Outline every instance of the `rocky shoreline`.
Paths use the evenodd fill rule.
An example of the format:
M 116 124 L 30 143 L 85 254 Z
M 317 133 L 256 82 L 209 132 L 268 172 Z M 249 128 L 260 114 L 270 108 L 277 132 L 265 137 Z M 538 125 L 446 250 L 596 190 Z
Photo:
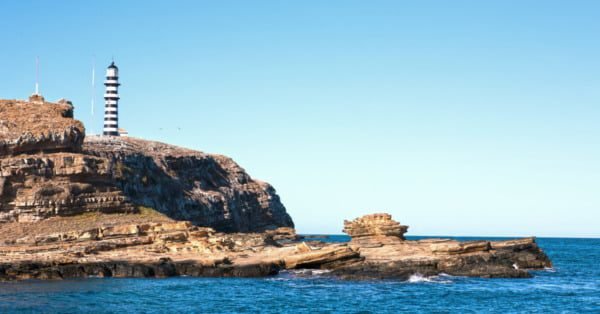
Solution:
M 282 270 L 329 270 L 326 275 L 344 279 L 392 279 L 405 280 L 415 274 L 430 276 L 442 274 L 494 278 L 525 278 L 531 276 L 528 270 L 552 267 L 551 262 L 535 242 L 534 237 L 505 241 L 482 241 L 460 242 L 448 239 L 404 240 L 403 233 L 407 226 L 401 226 L 386 214 L 373 214 L 346 223 L 346 230 L 353 239 L 348 243 L 302 242 L 291 228 L 281 228 L 261 233 L 220 233 L 210 228 L 197 227 L 188 222 L 154 223 L 122 225 L 38 236 L 34 238 L 9 240 L 0 245 L 0 280 L 53 279 L 92 277 L 159 277 L 186 276 L 227 277 L 259 277 L 275 275 Z
M 228 277 L 259 277 L 275 275 L 283 270 L 325 270 L 327 276 L 345 279 L 407 279 L 414 274 L 428 276 L 442 274 L 462 276 L 522 278 L 531 276 L 528 270 L 551 267 L 552 263 L 532 238 L 503 241 L 482 241 L 460 242 L 448 239 L 405 240 L 408 227 L 395 221 L 387 214 L 367 215 L 344 223 L 344 230 L 352 239 L 347 243 L 329 243 L 296 236 L 293 222 L 272 186 L 252 178 L 229 157 L 194 151 L 166 144 L 131 138 L 86 137 L 83 125 L 73 118 L 73 106 L 67 101 L 48 103 L 39 96 L 29 101 L 0 100 L 0 281 L 94 277 L 160 277 L 183 276 Z

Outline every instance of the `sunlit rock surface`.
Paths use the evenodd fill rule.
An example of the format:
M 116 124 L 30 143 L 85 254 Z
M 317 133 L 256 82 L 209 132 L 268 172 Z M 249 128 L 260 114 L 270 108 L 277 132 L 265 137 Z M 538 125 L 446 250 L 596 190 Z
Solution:
M 448 239 L 405 240 L 408 227 L 397 222 L 388 214 L 372 214 L 344 222 L 344 230 L 352 239 L 349 243 L 302 242 L 293 229 L 293 223 L 272 186 L 252 178 L 230 158 L 134 138 L 85 136 L 83 125 L 73 118 L 73 107 L 67 100 L 56 103 L 45 102 L 42 97 L 34 97 L 28 101 L 0 100 L 0 280 L 53 279 L 80 277 L 107 277 L 230 276 L 243 277 L 275 275 L 281 270 L 316 269 L 329 276 L 357 279 L 406 279 L 415 273 L 425 276 L 443 273 L 451 275 L 489 277 L 529 277 L 528 270 L 551 267 L 551 262 L 532 238 L 493 242 L 489 241 L 460 242 Z
M 261 231 L 283 227 L 293 227 L 293 223 L 272 186 L 267 183 L 253 179 L 229 157 L 204 153 L 160 143 L 125 137 L 85 137 L 85 129 L 79 121 L 73 119 L 73 107 L 68 102 L 52 103 L 37 99 L 33 102 L 5 100 L 0 102 L 0 222 L 29 222 L 56 216 L 67 216 L 90 212 L 117 213 L 131 213 L 137 211 L 139 206 L 151 207 L 175 219 L 187 220 L 197 225 L 212 227 L 219 231 L 242 232 Z

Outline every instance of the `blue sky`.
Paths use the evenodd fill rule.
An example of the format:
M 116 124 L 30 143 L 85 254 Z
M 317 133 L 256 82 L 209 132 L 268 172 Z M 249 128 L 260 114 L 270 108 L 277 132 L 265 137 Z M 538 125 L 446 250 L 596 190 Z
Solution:
M 48 99 L 70 98 L 76 106 L 76 117 L 85 123 L 90 133 L 101 130 L 102 116 L 90 117 L 91 61 L 95 58 L 100 73 L 113 57 L 121 70 L 120 124 L 135 136 L 231 156 L 253 176 L 274 185 L 302 233 L 340 233 L 343 220 L 374 212 L 388 212 L 403 223 L 410 225 L 409 235 L 600 236 L 600 40 L 600 1 L 274 1 L 1 1 L 0 98 L 25 98 L 34 91 L 35 55 L 41 59 L 41 93 Z M 99 83 L 94 93 L 101 106 L 102 87 Z

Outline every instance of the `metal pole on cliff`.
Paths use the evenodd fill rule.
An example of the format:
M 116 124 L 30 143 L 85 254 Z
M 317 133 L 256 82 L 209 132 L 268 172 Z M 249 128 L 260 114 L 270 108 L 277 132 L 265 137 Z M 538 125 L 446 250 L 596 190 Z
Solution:
M 39 95 L 39 58 L 40 57 L 36 56 L 36 76 L 35 91 L 35 95 Z
M 94 116 L 95 96 L 95 56 L 93 57 L 92 68 L 92 89 L 91 94 L 92 92 L 91 99 L 91 107 L 92 129 L 92 133 L 94 133 L 94 126 L 93 128 L 94 122 Z

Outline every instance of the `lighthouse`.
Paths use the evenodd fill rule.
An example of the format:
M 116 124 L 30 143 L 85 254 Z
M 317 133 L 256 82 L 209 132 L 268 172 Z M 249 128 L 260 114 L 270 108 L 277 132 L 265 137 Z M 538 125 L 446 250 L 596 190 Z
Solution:
M 118 90 L 119 83 L 118 82 L 118 68 L 113 61 L 108 67 L 106 73 L 106 80 L 104 84 L 106 88 L 104 96 L 105 102 L 104 124 L 103 131 L 103 135 L 108 136 L 119 136 L 118 119 L 118 103 L 119 99 Z

